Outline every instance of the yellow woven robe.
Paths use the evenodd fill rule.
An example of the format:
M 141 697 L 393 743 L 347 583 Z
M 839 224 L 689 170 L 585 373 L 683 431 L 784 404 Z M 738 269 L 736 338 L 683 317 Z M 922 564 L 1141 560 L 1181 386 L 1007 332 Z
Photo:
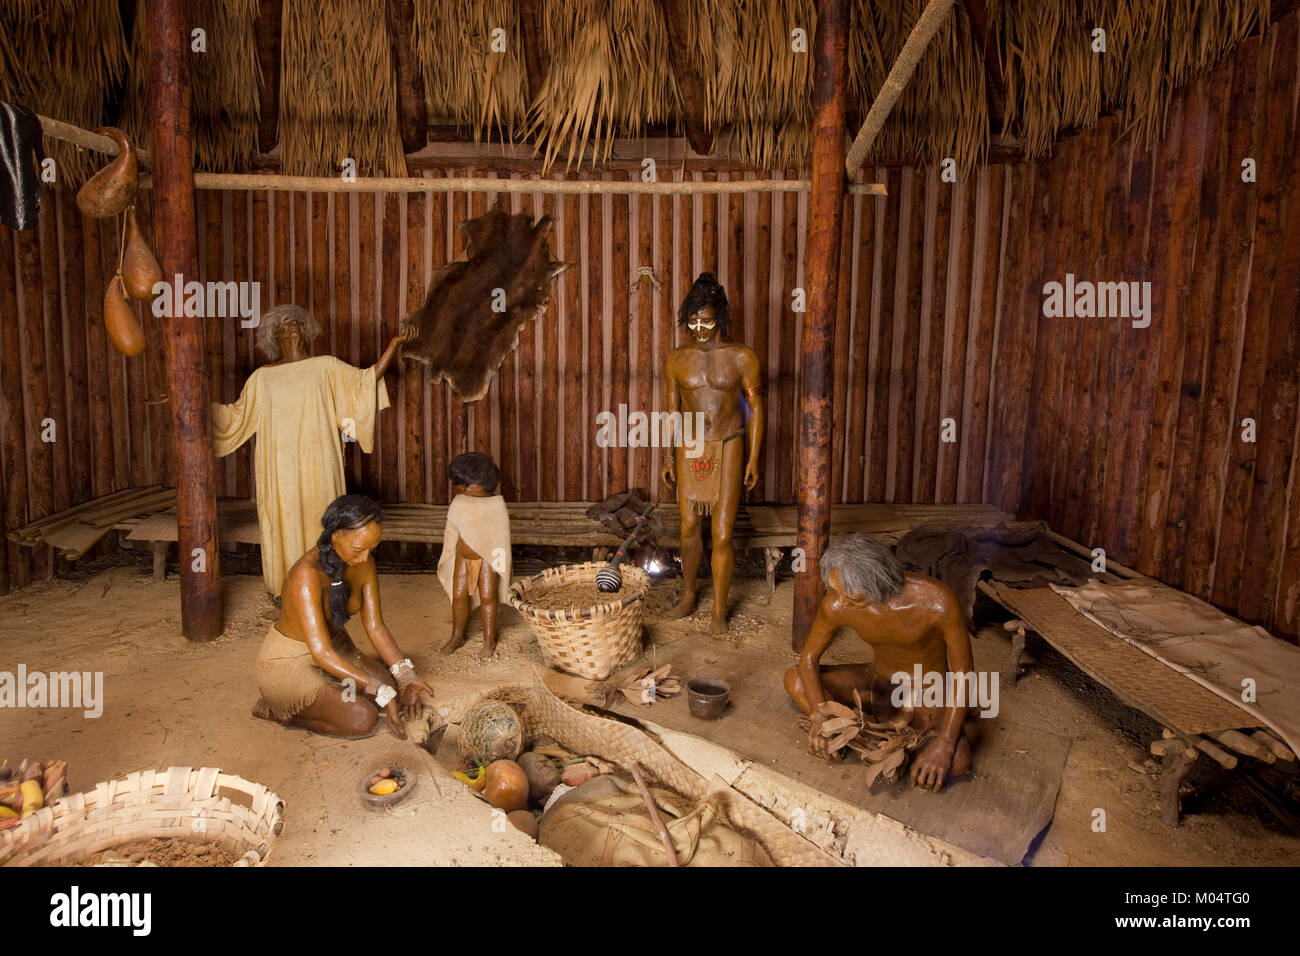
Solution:
M 372 452 L 375 415 L 390 405 L 384 381 L 376 379 L 373 368 L 358 369 L 332 356 L 317 356 L 281 365 L 259 367 L 250 375 L 236 403 L 211 405 L 214 450 L 218 457 L 227 456 L 256 434 L 255 463 L 257 508 L 260 527 L 263 574 L 267 590 L 279 597 L 286 571 L 316 542 L 321 532 L 321 517 L 331 501 L 346 492 L 342 432 L 354 439 L 364 453 Z

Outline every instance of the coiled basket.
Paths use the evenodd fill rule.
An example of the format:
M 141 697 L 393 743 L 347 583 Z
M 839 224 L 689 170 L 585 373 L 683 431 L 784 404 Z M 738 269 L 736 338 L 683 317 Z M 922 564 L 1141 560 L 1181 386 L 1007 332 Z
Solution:
M 72 866 L 101 851 L 141 839 L 171 838 L 203 843 L 216 843 L 237 859 L 233 866 L 259 866 L 264 864 L 283 828 L 283 800 L 264 786 L 212 768 L 173 767 L 163 771 L 146 770 L 128 774 L 126 778 L 98 783 L 92 791 L 65 796 L 42 808 L 17 827 L 0 833 L 0 866 Z
M 510 602 L 530 623 L 537 638 L 545 661 L 549 666 L 592 680 L 604 680 L 620 667 L 641 655 L 643 620 L 642 600 L 650 586 L 650 577 L 639 568 L 626 566 L 620 568 L 624 583 L 620 591 L 609 595 L 609 601 L 578 609 L 553 610 L 536 607 L 534 602 L 549 589 L 575 583 L 586 583 L 595 588 L 596 573 L 607 565 L 598 561 L 552 568 L 510 585 Z

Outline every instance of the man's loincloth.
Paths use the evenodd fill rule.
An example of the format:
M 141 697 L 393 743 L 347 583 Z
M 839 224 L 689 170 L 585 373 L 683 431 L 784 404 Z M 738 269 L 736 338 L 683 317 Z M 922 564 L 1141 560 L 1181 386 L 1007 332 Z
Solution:
M 679 449 L 677 472 L 679 501 L 685 499 L 696 514 L 709 515 L 721 497 L 724 455 L 726 443 L 746 435 L 743 427 L 722 439 L 697 442 L 702 451 L 696 458 L 687 457 L 683 449 Z M 743 480 L 743 473 L 738 473 L 737 477 Z

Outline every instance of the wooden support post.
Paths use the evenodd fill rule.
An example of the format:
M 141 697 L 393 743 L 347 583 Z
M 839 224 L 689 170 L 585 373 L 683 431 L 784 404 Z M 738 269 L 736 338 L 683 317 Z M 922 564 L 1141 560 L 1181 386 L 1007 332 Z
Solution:
M 929 0 L 873 102 L 860 130 L 851 147 L 844 164 L 850 179 L 856 175 L 899 96 L 912 75 L 922 55 L 954 4 L 954 0 Z
M 829 541 L 831 475 L 833 348 L 838 292 L 841 238 L 846 179 L 841 161 L 846 105 L 849 0 L 817 0 L 813 101 L 814 111 L 808 239 L 805 268 L 808 308 L 803 325 L 801 344 L 803 366 L 800 408 L 797 541 L 804 557 L 804 568 L 796 573 L 791 646 L 801 651 L 822 596 L 819 560 Z
M 1027 626 L 1023 620 L 1013 619 L 1004 623 L 1003 628 L 1012 634 L 1012 646 L 1010 662 L 1011 680 L 1013 685 L 1017 682 L 1021 673 L 1021 663 L 1026 644 L 1026 636 Z
M 783 549 L 779 547 L 769 547 L 765 548 L 765 564 L 767 587 L 767 593 L 760 599 L 760 603 L 765 605 L 769 604 L 775 592 L 776 584 L 776 573 L 783 556 Z
M 162 320 L 177 484 L 178 549 L 181 587 L 181 628 L 190 640 L 212 640 L 222 632 L 222 617 L 213 458 L 211 447 L 202 319 L 184 318 L 183 297 L 176 288 L 170 311 L 174 317 Z M 154 233 L 164 276 L 195 277 L 197 264 L 190 108 L 189 37 L 190 22 L 185 0 L 147 0 L 149 36 L 148 102 L 154 170 Z
M 170 543 L 166 541 L 151 542 L 151 548 L 153 555 L 153 581 L 162 583 L 166 578 L 166 564 Z
M 1187 749 L 1178 749 L 1163 755 L 1160 777 L 1161 801 L 1161 820 L 1169 826 L 1179 826 L 1181 811 L 1179 791 L 1180 785 L 1196 759 L 1196 753 L 1193 749 L 1189 757 Z

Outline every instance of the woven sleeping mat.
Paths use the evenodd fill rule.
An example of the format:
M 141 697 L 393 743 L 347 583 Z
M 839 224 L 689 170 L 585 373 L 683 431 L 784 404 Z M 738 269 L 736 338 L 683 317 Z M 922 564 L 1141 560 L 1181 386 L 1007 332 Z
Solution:
M 995 600 L 1027 623 L 1032 630 L 1128 705 L 1143 712 L 1175 731 L 1191 734 L 1259 726 L 1258 719 L 1079 614 L 1065 599 L 1049 588 L 1013 589 L 995 582 L 990 585 Z
M 795 657 L 731 646 L 702 634 L 657 649 L 655 664 L 673 664 L 673 673 L 685 677 L 714 677 L 727 681 L 732 687 L 729 710 L 717 721 L 701 721 L 689 715 L 685 694 L 645 707 L 617 698 L 612 711 L 709 740 L 792 779 L 858 807 L 881 814 L 978 855 L 1014 866 L 1023 860 L 1036 836 L 1051 823 L 1070 741 L 1057 734 L 995 718 L 980 722 L 982 735 L 975 752 L 973 773 L 947 782 L 939 794 L 914 788 L 905 778 L 892 785 L 881 780 L 869 787 L 865 781 L 865 765 L 855 760 L 831 763 L 807 752 L 807 734 L 797 725 L 798 711 L 783 688 L 783 676 Z

